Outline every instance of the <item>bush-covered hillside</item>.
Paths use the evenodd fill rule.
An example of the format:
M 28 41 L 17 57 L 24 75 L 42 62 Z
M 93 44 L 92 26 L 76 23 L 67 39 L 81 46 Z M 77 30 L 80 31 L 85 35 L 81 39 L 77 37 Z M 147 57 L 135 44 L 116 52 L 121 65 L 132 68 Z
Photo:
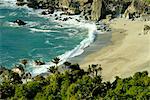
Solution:
M 103 82 L 102 76 L 101 78 L 102 68 L 98 65 L 93 65 L 89 66 L 88 70 L 86 71 L 80 68 L 78 64 L 70 65 L 70 63 L 66 63 L 65 66 L 68 69 L 61 73 L 57 70 L 57 68 L 56 67 L 52 67 L 48 70 L 52 73 L 47 77 L 45 78 L 39 75 L 31 79 L 33 80 L 24 84 L 22 84 L 22 78 L 16 73 L 14 73 L 5 69 L 6 70 L 4 71 L 9 73 L 3 75 L 3 81 L 0 85 L 0 99 L 22 100 L 75 100 L 102 100 L 100 99 L 108 100 L 150 100 L 150 78 L 147 71 L 139 72 L 135 73 L 133 76 L 126 78 L 123 79 L 118 77 L 112 82 Z M 1 71 L 1 76 L 3 72 Z

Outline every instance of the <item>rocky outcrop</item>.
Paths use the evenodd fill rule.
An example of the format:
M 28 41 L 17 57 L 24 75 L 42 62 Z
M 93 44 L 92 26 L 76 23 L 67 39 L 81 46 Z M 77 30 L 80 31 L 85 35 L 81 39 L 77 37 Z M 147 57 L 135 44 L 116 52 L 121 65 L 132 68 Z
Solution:
M 69 6 L 69 0 L 59 0 L 59 7 L 66 8 L 70 7 Z
M 150 30 L 150 26 L 148 25 L 144 25 L 144 30 L 143 28 L 144 34 L 147 34 Z
M 25 0 L 18 0 L 17 0 L 17 4 L 20 5 L 26 4 L 30 7 L 37 9 L 38 8 L 46 9 L 50 8 L 54 8 L 56 10 L 61 10 L 65 12 L 65 14 L 73 15 L 75 14 L 79 14 L 84 18 L 87 20 L 97 21 L 101 19 L 107 17 L 105 16 L 111 14 L 112 16 L 112 18 L 124 13 L 125 11 L 125 16 L 129 15 L 129 13 L 138 11 L 136 9 L 137 8 L 143 8 L 143 5 L 139 7 L 136 7 L 134 10 L 134 6 L 132 5 L 131 4 L 132 1 L 135 1 L 133 0 L 26 0 L 26 3 Z M 139 3 L 135 3 L 133 4 L 139 6 Z M 143 2 L 143 0 L 134 0 L 137 1 Z M 55 10 L 51 10 L 52 12 Z M 43 12 L 43 14 L 47 14 L 45 13 Z
M 137 1 L 133 0 L 131 4 L 129 5 L 124 14 L 124 17 L 127 18 L 132 19 L 130 18 L 134 19 L 132 18 L 137 18 L 141 16 L 143 14 L 144 14 L 147 7 L 144 3 L 145 2 L 139 1 Z
M 91 19 L 91 20 L 95 20 L 93 21 L 98 20 L 99 20 L 101 16 L 102 4 L 102 0 L 93 0 L 92 6 Z
M 83 0 L 79 2 L 81 3 L 80 4 L 81 16 L 83 17 L 87 20 L 90 20 L 91 18 L 91 10 L 92 12 L 91 6 L 93 1 L 91 0 L 84 0 L 86 1 Z
M 44 62 L 39 60 L 35 60 L 35 65 L 44 65 L 46 63 Z
M 104 12 L 103 5 L 103 0 L 79 0 L 80 4 L 80 8 L 81 16 L 85 18 L 87 20 L 89 20 L 96 21 L 100 19 L 102 15 L 103 10 Z

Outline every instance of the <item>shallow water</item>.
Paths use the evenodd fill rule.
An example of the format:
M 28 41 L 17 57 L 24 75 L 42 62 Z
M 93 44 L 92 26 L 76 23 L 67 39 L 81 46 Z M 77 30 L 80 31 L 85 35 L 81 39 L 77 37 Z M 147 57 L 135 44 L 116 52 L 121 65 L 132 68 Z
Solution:
M 8 5 L 1 4 L 0 7 L 0 59 L 0 65 L 7 66 L 8 68 L 12 68 L 13 66 L 11 65 L 18 63 L 19 59 L 25 58 L 30 60 L 41 59 L 47 62 L 49 61 L 56 56 L 64 54 L 67 51 L 71 50 L 81 43 L 81 41 L 87 37 L 88 31 L 87 29 L 70 25 L 63 25 L 62 23 L 58 23 L 53 20 L 53 18 L 40 17 L 37 13 L 31 9 L 29 9 L 26 7 L 19 7 Z M 19 26 L 11 22 L 17 20 L 15 19 L 20 19 L 26 22 L 28 24 L 24 26 Z M 64 27 L 60 27 L 61 24 Z
M 75 63 L 79 63 L 77 64 L 83 65 L 85 63 L 84 60 L 85 59 L 89 57 L 89 55 L 94 54 L 92 53 L 98 52 L 103 48 L 111 44 L 112 43 L 111 40 L 112 36 L 111 32 L 106 32 L 103 34 L 97 34 L 96 38 L 95 39 L 94 43 L 92 43 L 89 47 L 85 48 L 85 52 L 83 53 L 81 53 L 83 54 L 76 57 L 69 59 L 70 62 Z M 96 58 L 92 58 L 90 59 L 94 59 Z M 84 66 L 80 66 L 82 67 Z

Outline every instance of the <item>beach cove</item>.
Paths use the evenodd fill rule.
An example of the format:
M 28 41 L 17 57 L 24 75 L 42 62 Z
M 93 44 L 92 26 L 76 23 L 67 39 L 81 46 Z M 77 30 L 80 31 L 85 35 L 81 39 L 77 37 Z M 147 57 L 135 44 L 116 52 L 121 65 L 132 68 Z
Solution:
M 45 40 L 45 44 L 52 45 L 51 49 L 55 49 L 50 52 L 49 53 L 50 47 L 48 49 L 47 46 L 43 48 L 32 48 L 29 53 L 28 51 L 28 56 L 23 56 L 19 58 L 15 59 L 16 58 L 12 56 L 8 56 L 8 59 L 9 58 L 16 62 L 19 60 L 30 57 L 27 69 L 28 70 L 32 69 L 31 73 L 35 76 L 39 74 L 46 73 L 48 67 L 56 65 L 50 60 L 57 56 L 60 60 L 58 65 L 62 65 L 64 62 L 68 61 L 81 64 L 83 68 L 87 69 L 89 64 L 100 64 L 102 60 L 103 61 L 107 63 L 108 62 L 104 60 L 106 59 L 111 59 L 110 63 L 117 63 L 115 59 L 117 59 L 117 61 L 122 60 L 121 62 L 125 62 L 129 60 L 128 59 L 123 57 L 104 58 L 101 60 L 97 60 L 97 58 L 98 54 L 96 54 L 96 58 L 93 56 L 88 58 L 89 55 L 92 55 L 96 53 L 94 52 L 101 51 L 105 51 L 101 54 L 106 54 L 108 57 L 107 53 L 109 54 L 107 50 L 104 49 L 108 48 L 112 52 L 115 47 L 119 48 L 123 41 L 126 37 L 128 33 L 126 33 L 128 29 L 128 26 L 127 28 L 123 27 L 126 26 L 129 20 L 117 18 L 111 20 L 112 15 L 110 16 L 111 15 L 106 16 L 109 20 L 106 24 L 110 25 L 112 29 L 111 33 L 110 31 L 111 30 L 100 21 L 98 21 L 101 16 L 98 11 L 89 19 L 83 18 L 90 16 L 76 15 L 77 14 L 76 9 L 77 10 L 79 10 L 77 6 L 73 6 L 76 10 L 74 10 L 70 8 L 65 9 L 64 6 L 68 3 L 62 4 L 60 4 L 55 13 L 53 8 L 57 7 L 57 3 L 55 1 L 55 5 L 51 6 L 49 5 L 50 8 L 46 7 L 45 5 L 41 6 L 39 1 L 38 3 L 38 0 L 35 6 L 33 2 L 23 2 L 12 0 L 6 0 L 6 1 L 8 5 L 12 3 L 14 6 L 11 7 L 14 9 L 19 8 L 20 11 L 24 9 L 25 15 L 25 19 L 28 20 L 28 17 L 33 17 L 34 14 L 34 16 L 33 20 L 26 21 L 24 22 L 29 24 L 25 25 L 25 29 L 27 28 L 29 32 L 36 33 L 46 33 L 46 34 L 46 38 L 52 35 L 47 33 L 51 33 L 51 32 L 55 34 L 57 33 L 60 35 L 53 35 L 57 37 L 52 37 L 55 41 L 57 38 L 56 45 L 51 43 L 52 42 L 50 38 L 49 38 Z M 3 23 L 3 20 L 2 21 L 2 26 L 4 26 L 17 27 L 14 23 L 10 22 L 16 19 L 10 17 L 13 16 L 17 16 L 16 12 L 12 12 L 12 13 L 7 12 L 6 14 L 9 14 L 10 19 L 11 19 L 9 22 Z M 39 66 L 40 65 L 37 66 L 33 60 L 33 58 L 35 59 L 39 59 L 44 60 L 43 64 Z M 43 21 L 44 23 L 37 23 L 33 21 L 39 19 L 37 18 L 41 18 L 41 22 Z M 61 32 L 66 34 L 66 28 L 68 37 L 60 36 Z M 130 19 L 131 23 L 134 18 L 135 17 L 139 18 L 138 14 L 137 16 L 132 16 Z M 94 13 L 94 12 L 96 8 L 91 7 L 91 14 Z M 4 59 L 0 60 L 6 62 L 11 60 L 9 60 L 4 58 Z M 98 6 L 94 1 L 92 6 L 94 6 L 99 7 Z M 6 16 L 0 16 L 0 18 L 5 19 Z M 149 25 L 149 21 L 145 21 L 145 23 Z M 113 49 L 108 46 L 113 46 L 116 45 Z M 133 30 L 135 29 L 132 24 L 131 25 L 131 26 Z M 6 45 L 3 46 L 8 50 Z M 20 8 L 18 5 L 18 7 L 14 4 L 20 5 Z M 24 14 L 21 11 L 20 15 Z M 127 16 L 128 12 L 127 15 L 125 12 L 124 16 Z M 56 52 L 60 52 L 58 53 L 53 53 L 53 51 Z M 144 22 L 143 20 L 143 25 L 142 27 L 144 27 Z M 120 25 L 123 23 L 123 24 L 122 28 Z M 141 24 L 142 21 L 138 20 Z M 35 8 L 33 12 L 32 8 Z M 24 16 L 18 16 L 22 18 Z M 105 29 L 105 32 L 101 31 Z M 137 33 L 140 35 L 143 33 Z M 113 51 L 117 52 L 119 51 L 115 50 Z M 4 53 L 2 53 L 2 56 L 4 56 Z M 50 54 L 56 54 L 52 56 Z M 113 23 L 117 23 L 115 24 L 113 26 Z M 28 6 L 31 7 L 31 8 L 28 8 Z M 82 8 L 83 12 L 85 11 Z M 109 70 L 114 72 L 112 67 L 113 70 Z M 80 2 L 81 4 L 84 2 Z M 100 10 L 101 11 L 99 8 L 96 9 Z M 62 42 L 60 41 L 62 40 L 64 41 Z M 62 45 L 58 44 L 62 43 Z M 47 26 L 50 25 L 51 27 Z M 5 51 L 4 49 L 2 52 Z M 28 10 L 28 12 L 25 11 Z M 118 12 L 118 10 L 115 11 Z M 97 27 L 100 26 L 100 28 Z M 123 43 L 124 44 L 128 42 Z M 115 53 L 114 56 L 116 56 Z M 133 4 L 132 2 L 131 5 Z M 115 20 L 120 20 L 118 21 Z M 108 30 L 109 32 L 106 31 Z M 76 33 L 81 33 L 79 34 Z M 69 38 L 70 40 L 67 39 Z M 65 42 L 64 39 L 66 40 Z M 75 39 L 73 40 L 70 39 Z
M 150 100 L 150 24 L 150 0 L 0 0 L 0 100 L 68 100 Z
M 112 36 L 111 40 L 112 42 L 111 44 L 96 52 L 85 57 L 85 59 L 80 63 L 82 67 L 83 68 L 87 69 L 87 66 L 91 64 L 101 64 L 103 71 L 102 75 L 104 80 L 114 80 L 115 78 L 115 76 L 123 77 L 127 77 L 138 71 L 143 71 L 148 70 L 146 71 L 150 72 L 150 68 L 147 66 L 150 66 L 150 32 L 149 32 L 146 34 L 144 34 L 144 25 L 150 25 L 150 21 L 144 21 L 138 20 L 132 21 L 127 19 L 121 18 L 115 18 L 113 21 L 109 22 L 110 26 L 112 30 Z

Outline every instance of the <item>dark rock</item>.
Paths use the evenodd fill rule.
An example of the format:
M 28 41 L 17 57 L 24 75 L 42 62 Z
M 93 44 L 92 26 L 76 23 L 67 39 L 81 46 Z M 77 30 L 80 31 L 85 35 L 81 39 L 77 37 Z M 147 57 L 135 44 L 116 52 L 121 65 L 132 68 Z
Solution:
M 68 19 L 69 18 L 65 18 L 61 21 L 67 21 Z
M 43 15 L 47 15 L 48 13 L 46 11 L 42 11 L 41 15 L 42 14 Z
M 42 3 L 38 3 L 38 8 L 41 9 L 43 8 L 43 4 Z
M 24 2 L 19 2 L 19 1 L 15 4 L 19 6 L 23 6 L 28 3 Z
M 55 20 L 58 20 L 60 18 L 56 17 Z
M 57 14 L 53 15 L 56 17 L 57 17 Z
M 148 33 L 149 30 L 150 32 L 150 26 L 148 25 L 144 25 L 144 30 L 143 28 L 144 34 L 144 35 Z
M 23 21 L 18 19 L 15 21 L 13 22 L 16 23 L 19 25 L 24 25 L 28 24 Z
M 58 25 L 58 26 L 63 27 L 62 25 Z
M 54 12 L 54 8 L 50 7 L 47 11 L 42 11 L 42 13 L 40 14 L 44 15 L 53 14 Z
M 35 60 L 35 64 L 38 65 L 44 65 L 46 63 L 44 62 L 39 60 Z
M 29 73 L 25 73 L 22 77 L 24 79 L 31 79 L 32 77 L 31 73 L 27 72 Z
M 69 19 L 74 19 L 71 17 L 69 17 Z
M 35 0 L 28 0 L 27 6 L 35 9 L 41 8 L 37 5 L 39 5 L 37 1 Z
M 29 62 L 28 61 L 27 59 L 23 59 L 19 62 L 21 62 L 21 64 L 25 65 Z
M 74 19 L 78 22 L 80 22 L 80 20 L 78 19 Z

